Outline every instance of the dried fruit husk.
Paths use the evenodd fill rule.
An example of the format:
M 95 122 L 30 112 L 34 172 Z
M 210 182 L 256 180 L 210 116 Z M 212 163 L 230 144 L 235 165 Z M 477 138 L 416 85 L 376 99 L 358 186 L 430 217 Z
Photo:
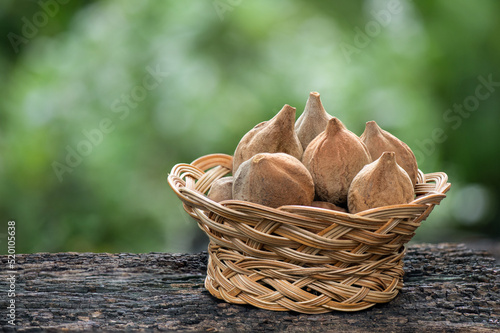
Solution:
M 311 141 L 318 135 L 326 129 L 328 122 L 332 117 L 324 108 L 320 99 L 320 94 L 317 92 L 311 92 L 308 99 L 304 110 L 300 117 L 297 120 L 295 124 L 295 130 L 304 150 L 305 150 Z
M 303 155 L 302 161 L 311 174 L 315 183 L 316 193 L 319 200 L 329 202 L 339 206 L 346 206 L 348 189 L 352 180 L 361 169 L 367 164 L 371 162 L 371 158 L 367 149 L 361 140 L 353 133 L 346 128 L 338 118 L 334 117 L 328 121 L 327 127 L 324 132 L 320 133 L 308 146 Z
M 378 159 L 364 167 L 356 176 L 353 180 L 349 189 L 348 198 L 348 208 L 350 213 L 357 213 L 368 209 L 391 205 L 404 204 L 411 202 L 414 198 L 414 189 L 410 178 L 405 170 L 397 164 L 396 153 L 391 152 L 384 152 Z
M 370 121 L 366 123 L 366 129 L 360 137 L 367 147 L 373 160 L 377 159 L 386 151 L 394 151 L 396 154 L 396 161 L 408 174 L 414 187 L 416 183 L 418 174 L 418 165 L 414 154 L 408 145 L 387 131 L 381 129 L 375 121 Z
M 233 159 L 233 173 L 236 172 L 241 164 L 256 154 L 265 152 L 270 153 L 286 153 L 300 160 L 303 153 L 302 146 L 296 134 L 294 125 L 295 121 L 295 115 L 296 109 L 286 104 L 271 120 L 260 123 L 242 137 L 235 151 Z
M 242 163 L 234 176 L 233 191 L 233 198 L 237 200 L 243 200 L 275 208 L 285 205 L 310 205 L 314 199 L 314 185 L 312 177 L 309 172 L 298 159 L 290 155 L 283 153 L 260 153 L 255 155 L 250 159 Z
M 213 200 L 219 202 L 226 200 L 232 200 L 232 188 L 234 179 L 232 175 L 231 176 L 225 177 L 219 179 L 213 183 L 208 194 L 208 198 Z

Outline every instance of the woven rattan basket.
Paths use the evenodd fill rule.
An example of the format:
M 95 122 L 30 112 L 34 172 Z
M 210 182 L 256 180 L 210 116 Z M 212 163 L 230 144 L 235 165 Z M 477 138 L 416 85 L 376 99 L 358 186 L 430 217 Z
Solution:
M 244 201 L 230 200 L 218 203 L 207 198 L 206 194 L 213 182 L 231 172 L 232 157 L 228 155 L 214 154 L 201 157 L 190 164 L 176 164 L 168 176 L 169 184 L 184 204 L 185 211 L 194 218 L 210 240 L 208 248 L 209 257 L 205 287 L 212 295 L 229 303 L 248 304 L 264 309 L 278 311 L 293 311 L 312 314 L 333 311 L 357 311 L 394 299 L 403 285 L 403 257 L 405 253 L 405 246 L 421 223 L 444 197 L 450 186 L 445 173 L 419 174 L 416 190 L 416 200 L 408 204 L 383 207 L 352 214 L 305 206 L 285 206 L 275 209 Z

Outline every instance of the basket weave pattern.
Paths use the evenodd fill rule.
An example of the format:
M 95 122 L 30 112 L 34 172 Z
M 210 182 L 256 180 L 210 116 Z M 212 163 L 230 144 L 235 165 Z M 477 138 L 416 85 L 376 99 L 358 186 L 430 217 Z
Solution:
M 333 310 L 348 311 L 359 311 L 392 300 L 403 286 L 403 257 L 405 253 L 405 245 L 413 236 L 416 229 L 444 197 L 450 186 L 445 173 L 420 174 L 415 189 L 417 198 L 409 204 L 383 207 L 352 214 L 305 206 L 285 206 L 275 209 L 244 201 L 230 200 L 218 204 L 205 196 L 213 182 L 231 172 L 232 157 L 224 154 L 214 154 L 201 157 L 190 164 L 176 164 L 168 177 L 169 184 L 182 201 L 186 212 L 194 218 L 210 240 L 208 248 L 209 258 L 205 287 L 212 295 L 229 303 L 248 304 L 264 309 L 278 311 L 294 311 L 304 313 L 325 313 Z

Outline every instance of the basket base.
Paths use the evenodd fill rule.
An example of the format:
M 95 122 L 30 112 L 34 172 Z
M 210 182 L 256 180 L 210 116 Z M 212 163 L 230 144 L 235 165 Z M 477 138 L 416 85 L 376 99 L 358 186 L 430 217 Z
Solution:
M 276 311 L 292 311 L 309 314 L 316 314 L 337 311 L 351 312 L 363 310 L 371 307 L 378 303 L 387 303 L 396 297 L 403 285 L 402 254 L 398 263 L 399 268 L 392 265 L 390 271 L 374 270 L 369 274 L 362 273 L 357 278 L 352 277 L 335 278 L 335 274 L 327 274 L 332 268 L 327 265 L 306 268 L 272 260 L 267 260 L 245 256 L 235 251 L 222 248 L 216 245 L 209 244 L 209 257 L 205 287 L 214 297 L 233 304 L 248 304 L 262 309 Z M 387 278 L 381 276 L 393 273 L 397 272 L 396 276 Z M 385 280 L 386 289 L 380 288 L 381 279 Z

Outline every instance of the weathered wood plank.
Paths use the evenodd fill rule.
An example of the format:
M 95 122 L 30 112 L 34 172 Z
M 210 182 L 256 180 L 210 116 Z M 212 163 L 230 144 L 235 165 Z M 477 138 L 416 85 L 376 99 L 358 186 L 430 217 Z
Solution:
M 469 250 L 463 245 L 442 244 L 438 245 L 410 245 L 405 260 L 405 286 L 399 296 L 391 302 L 361 312 L 349 313 L 337 312 L 319 315 L 308 315 L 289 312 L 271 312 L 247 306 L 227 304 L 212 297 L 203 287 L 207 259 L 206 254 L 176 254 L 154 253 L 145 254 L 41 253 L 16 256 L 16 327 L 9 326 L 6 318 L 7 296 L 7 256 L 1 256 L 0 291 L 1 324 L 4 331 L 117 330 L 242 331 L 262 332 L 266 331 L 305 332 L 341 331 L 404 332 L 430 331 L 439 332 L 488 332 L 500 330 L 500 298 L 499 267 L 487 252 Z

